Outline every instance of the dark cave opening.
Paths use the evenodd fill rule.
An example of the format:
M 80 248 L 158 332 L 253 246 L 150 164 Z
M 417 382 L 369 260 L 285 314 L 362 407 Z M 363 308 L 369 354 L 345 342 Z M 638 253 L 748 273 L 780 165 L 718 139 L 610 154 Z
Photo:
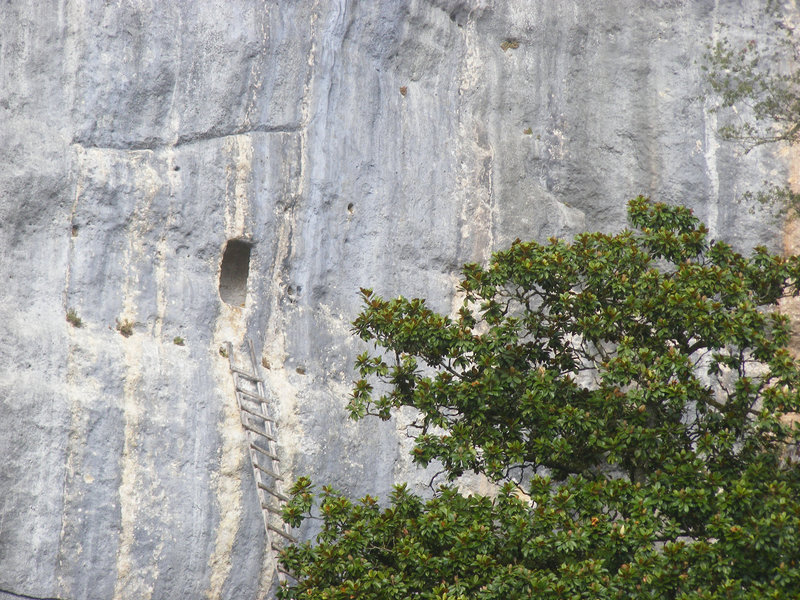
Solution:
M 219 293 L 223 301 L 230 305 L 237 306 L 244 306 L 247 292 L 247 283 L 251 250 L 251 245 L 246 242 L 234 239 L 227 242 L 222 259 L 219 282 Z

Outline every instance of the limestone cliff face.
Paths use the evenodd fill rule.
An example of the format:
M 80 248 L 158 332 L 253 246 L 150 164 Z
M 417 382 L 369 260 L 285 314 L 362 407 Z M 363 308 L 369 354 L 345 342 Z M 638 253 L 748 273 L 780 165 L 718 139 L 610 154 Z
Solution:
M 685 0 L 595 2 L 535 0 L 346 0 L 58 1 L 49 3 L 11 0 L 0 7 L 0 457 L 0 597 L 116 598 L 259 598 L 267 596 L 272 572 L 222 345 L 252 339 L 263 360 L 287 467 L 357 494 L 384 494 L 396 479 L 417 480 L 394 423 L 347 423 L 344 407 L 358 342 L 349 335 L 360 285 L 383 295 L 426 295 L 436 309 L 447 311 L 462 262 L 481 261 L 516 238 L 568 236 L 585 229 L 617 230 L 623 226 L 625 201 L 638 194 L 691 205 L 717 236 L 745 249 L 757 243 L 780 247 L 779 223 L 737 200 L 767 175 L 784 173 L 784 159 L 767 150 L 742 158 L 716 140 L 711 101 L 703 100 L 698 58 L 723 21 L 744 37 L 765 35 L 756 3 Z M 220 264 L 226 242 L 243 239 L 251 248 L 244 305 L 225 303 L 219 295 Z M 79 329 L 64 319 L 70 308 L 83 320 Z M 127 338 L 116 329 L 126 322 L 134 327 Z

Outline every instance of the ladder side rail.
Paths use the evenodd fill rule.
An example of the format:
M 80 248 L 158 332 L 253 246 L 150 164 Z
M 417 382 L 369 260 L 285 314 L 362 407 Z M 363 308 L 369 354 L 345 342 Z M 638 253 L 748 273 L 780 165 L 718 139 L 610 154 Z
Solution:
M 248 451 L 251 463 L 251 468 L 256 485 L 257 496 L 259 497 L 259 503 L 262 504 L 270 498 L 264 498 L 265 492 L 261 489 L 267 485 L 262 480 L 261 474 L 255 466 L 257 463 L 257 456 L 254 449 L 254 435 L 252 432 L 245 430 L 246 437 L 248 441 Z M 240 411 L 240 419 L 244 408 L 242 402 L 242 398 L 239 392 L 240 386 L 240 371 L 234 367 L 233 350 L 231 342 L 227 342 L 227 348 L 229 364 L 233 378 L 236 398 L 238 407 Z M 268 548 L 272 549 L 273 553 L 276 541 L 275 534 L 272 530 L 270 521 L 269 512 L 262 509 L 262 516 L 264 523 L 266 540 Z M 280 583 L 286 582 L 286 575 L 278 569 L 277 555 L 273 554 L 277 575 Z M 265 421 L 265 426 L 269 423 Z
M 276 475 L 273 482 L 276 491 L 282 494 L 283 490 L 282 482 L 283 480 L 279 460 L 272 460 L 272 469 Z M 259 371 L 254 347 L 252 340 L 248 339 L 248 347 L 253 373 L 257 375 Z M 258 393 L 264 398 L 267 398 L 265 387 L 262 379 L 258 378 L 256 381 Z M 286 537 L 293 540 L 295 539 L 288 524 L 282 521 L 282 528 Z M 276 436 L 272 426 L 274 421 L 267 421 L 265 424 L 265 429 L 270 437 L 275 438 Z M 277 444 L 271 440 L 268 443 L 271 451 L 274 456 L 278 456 L 278 451 Z M 262 402 L 262 411 L 268 416 L 268 407 L 265 402 Z
M 263 401 L 267 396 L 263 381 L 259 378 L 256 383 L 258 392 L 262 396 L 262 404 L 261 409 L 265 415 L 269 415 L 267 403 Z M 248 339 L 248 348 L 254 374 L 258 372 L 258 365 L 252 341 Z M 270 438 L 275 438 L 275 432 L 272 427 L 274 419 L 266 420 L 265 430 Z M 271 440 L 269 442 L 269 449 L 272 455 L 278 457 L 278 451 L 277 444 Z M 281 476 L 279 460 L 273 460 L 273 470 L 277 473 L 279 477 Z
M 271 460 L 272 471 L 274 471 L 273 486 L 281 506 L 288 501 L 288 497 L 283 494 L 282 477 L 279 459 Z M 269 437 L 268 446 L 273 456 L 278 457 L 278 449 L 276 439 L 276 432 L 273 427 L 274 419 L 267 419 L 264 424 L 265 430 Z M 263 379 L 256 377 L 256 388 L 262 399 L 261 406 L 264 415 L 269 415 L 268 408 L 266 401 L 267 396 Z M 259 372 L 259 368 L 252 340 L 248 339 L 247 343 L 253 372 L 257 376 Z M 296 542 L 296 538 L 291 530 L 290 526 L 281 519 L 281 527 L 282 533 L 278 532 L 286 539 Z M 286 573 L 281 568 L 276 554 L 275 563 L 279 581 L 283 584 L 287 579 Z

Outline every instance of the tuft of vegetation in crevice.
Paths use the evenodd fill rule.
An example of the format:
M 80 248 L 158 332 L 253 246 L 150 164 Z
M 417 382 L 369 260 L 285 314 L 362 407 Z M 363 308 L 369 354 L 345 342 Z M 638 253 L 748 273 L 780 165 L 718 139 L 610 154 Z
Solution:
M 128 337 L 132 336 L 135 324 L 133 321 L 127 319 L 122 321 L 117 321 L 116 326 L 116 330 L 124 337 Z
M 82 327 L 83 323 L 82 320 L 78 315 L 75 309 L 71 308 L 66 311 L 66 321 L 74 327 L 78 328 Z

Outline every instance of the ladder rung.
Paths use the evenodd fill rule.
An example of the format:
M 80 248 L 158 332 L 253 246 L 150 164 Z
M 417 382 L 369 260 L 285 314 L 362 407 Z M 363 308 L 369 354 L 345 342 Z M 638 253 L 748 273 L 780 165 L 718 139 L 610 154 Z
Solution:
M 257 463 L 253 463 L 253 467 L 264 473 L 270 477 L 277 480 L 284 481 L 281 475 Z
M 278 515 L 282 515 L 282 509 L 279 507 L 275 507 L 267 503 L 262 502 L 261 505 L 262 509 L 268 511 L 273 514 Z
M 260 482 L 257 482 L 257 487 L 269 493 L 279 499 L 287 502 L 290 501 L 290 498 L 281 493 L 276 490 L 265 485 Z
M 280 535 L 291 542 L 296 544 L 297 539 L 293 536 L 282 529 L 271 524 L 267 524 L 267 527 L 272 531 Z
M 242 423 L 244 428 L 248 431 L 265 438 L 270 441 L 277 442 L 277 439 L 263 431 L 256 429 L 252 426 L 248 424 L 243 421 Z
M 256 393 L 250 392 L 239 387 L 235 387 L 237 392 L 261 402 L 267 403 L 267 398 Z
M 229 368 L 233 372 L 251 381 L 256 382 L 264 382 L 261 378 L 256 375 L 247 372 L 232 366 Z
M 257 417 L 265 421 L 274 422 L 274 420 L 267 416 L 260 413 L 254 411 L 240 404 L 241 410 L 247 413 Z
M 275 426 L 275 422 L 271 419 L 256 419 L 249 413 L 242 413 L 242 425 L 245 427 L 262 427 L 264 428 L 257 430 L 262 432 L 271 437 L 277 434 L 272 428 Z M 252 419 L 252 421 L 246 421 L 245 418 Z M 279 440 L 272 440 L 276 442 Z
M 281 462 L 278 456 L 271 453 L 267 450 L 256 445 L 257 444 L 250 443 L 250 448 L 269 458 L 274 461 Z

